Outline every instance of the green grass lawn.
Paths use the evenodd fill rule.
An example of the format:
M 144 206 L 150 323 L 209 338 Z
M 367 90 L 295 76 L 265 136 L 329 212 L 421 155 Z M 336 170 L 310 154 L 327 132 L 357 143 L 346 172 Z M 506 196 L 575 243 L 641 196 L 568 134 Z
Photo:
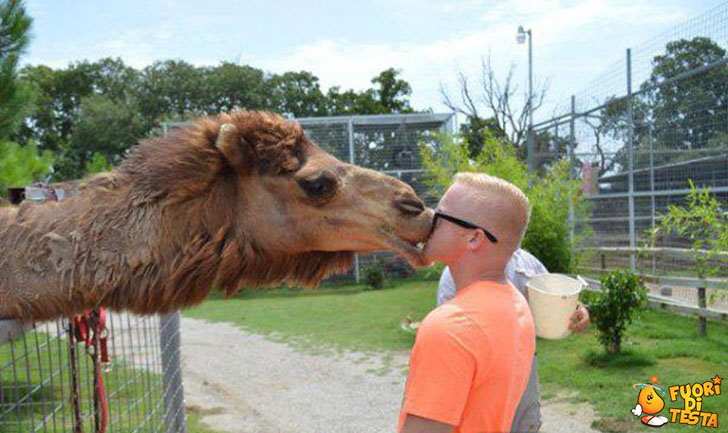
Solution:
M 715 376 L 728 377 L 728 323 L 709 323 L 708 338 L 696 337 L 696 322 L 693 318 L 678 316 L 664 311 L 646 310 L 635 321 L 628 332 L 624 355 L 612 360 L 604 360 L 593 329 L 560 341 L 538 340 L 539 370 L 545 398 L 568 391 L 574 402 L 588 402 L 593 405 L 598 417 L 592 425 L 604 431 L 644 431 L 645 427 L 630 412 L 637 402 L 637 392 L 631 388 L 632 383 L 646 383 L 653 374 L 659 377 L 659 383 L 665 386 L 705 381 Z M 414 336 L 400 329 L 400 322 L 408 316 L 420 321 L 435 305 L 436 283 L 432 281 L 405 281 L 391 284 L 383 290 L 375 291 L 364 290 L 364 286 L 350 285 L 310 292 L 281 289 L 265 292 L 247 292 L 234 299 L 226 300 L 214 296 L 201 305 L 185 312 L 185 316 L 234 323 L 245 329 L 313 350 L 408 351 L 414 342 Z M 703 401 L 703 410 L 719 414 L 719 427 L 728 422 L 728 391 L 721 395 L 708 398 Z M 666 396 L 666 407 L 660 414 L 670 417 L 668 408 L 681 406 L 682 400 L 672 403 Z M 659 431 L 684 431 L 688 426 L 669 424 Z

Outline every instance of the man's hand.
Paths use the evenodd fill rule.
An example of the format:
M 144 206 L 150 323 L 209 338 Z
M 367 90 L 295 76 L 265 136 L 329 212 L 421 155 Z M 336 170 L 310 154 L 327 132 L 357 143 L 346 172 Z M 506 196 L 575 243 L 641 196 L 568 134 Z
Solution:
M 574 332 L 580 332 L 590 324 L 590 318 L 589 313 L 586 307 L 582 303 L 578 303 L 576 311 L 572 315 L 570 319 L 570 323 L 569 328 Z

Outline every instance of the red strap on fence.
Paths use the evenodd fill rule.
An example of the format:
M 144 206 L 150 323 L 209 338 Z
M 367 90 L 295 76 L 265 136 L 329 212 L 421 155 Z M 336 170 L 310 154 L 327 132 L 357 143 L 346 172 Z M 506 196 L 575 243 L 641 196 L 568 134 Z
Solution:
M 106 310 L 102 308 L 97 310 L 87 311 L 82 315 L 75 316 L 72 320 L 74 324 L 76 341 L 85 343 L 87 351 L 92 358 L 94 366 L 94 379 L 95 425 L 97 433 L 105 433 L 108 422 L 108 403 L 105 392 L 101 364 L 109 362 L 107 338 L 108 340 L 108 334 L 105 323 L 106 319 Z

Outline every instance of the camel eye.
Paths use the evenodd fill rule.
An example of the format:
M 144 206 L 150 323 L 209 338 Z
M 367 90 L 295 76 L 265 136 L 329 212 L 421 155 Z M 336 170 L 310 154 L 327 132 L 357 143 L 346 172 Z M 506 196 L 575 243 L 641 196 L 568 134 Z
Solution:
M 325 173 L 311 179 L 299 179 L 298 183 L 302 190 L 306 193 L 309 198 L 318 199 L 326 198 L 332 195 L 335 189 L 336 181 L 334 177 L 327 173 Z

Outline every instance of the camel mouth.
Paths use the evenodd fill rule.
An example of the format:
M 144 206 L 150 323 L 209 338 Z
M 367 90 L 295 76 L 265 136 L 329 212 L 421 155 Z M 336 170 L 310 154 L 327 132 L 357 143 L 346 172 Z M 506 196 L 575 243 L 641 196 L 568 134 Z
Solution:
M 398 255 L 402 257 L 413 267 L 420 267 L 427 266 L 423 253 L 425 242 L 410 242 L 393 235 L 387 237 L 385 241 L 386 247 L 395 251 Z

